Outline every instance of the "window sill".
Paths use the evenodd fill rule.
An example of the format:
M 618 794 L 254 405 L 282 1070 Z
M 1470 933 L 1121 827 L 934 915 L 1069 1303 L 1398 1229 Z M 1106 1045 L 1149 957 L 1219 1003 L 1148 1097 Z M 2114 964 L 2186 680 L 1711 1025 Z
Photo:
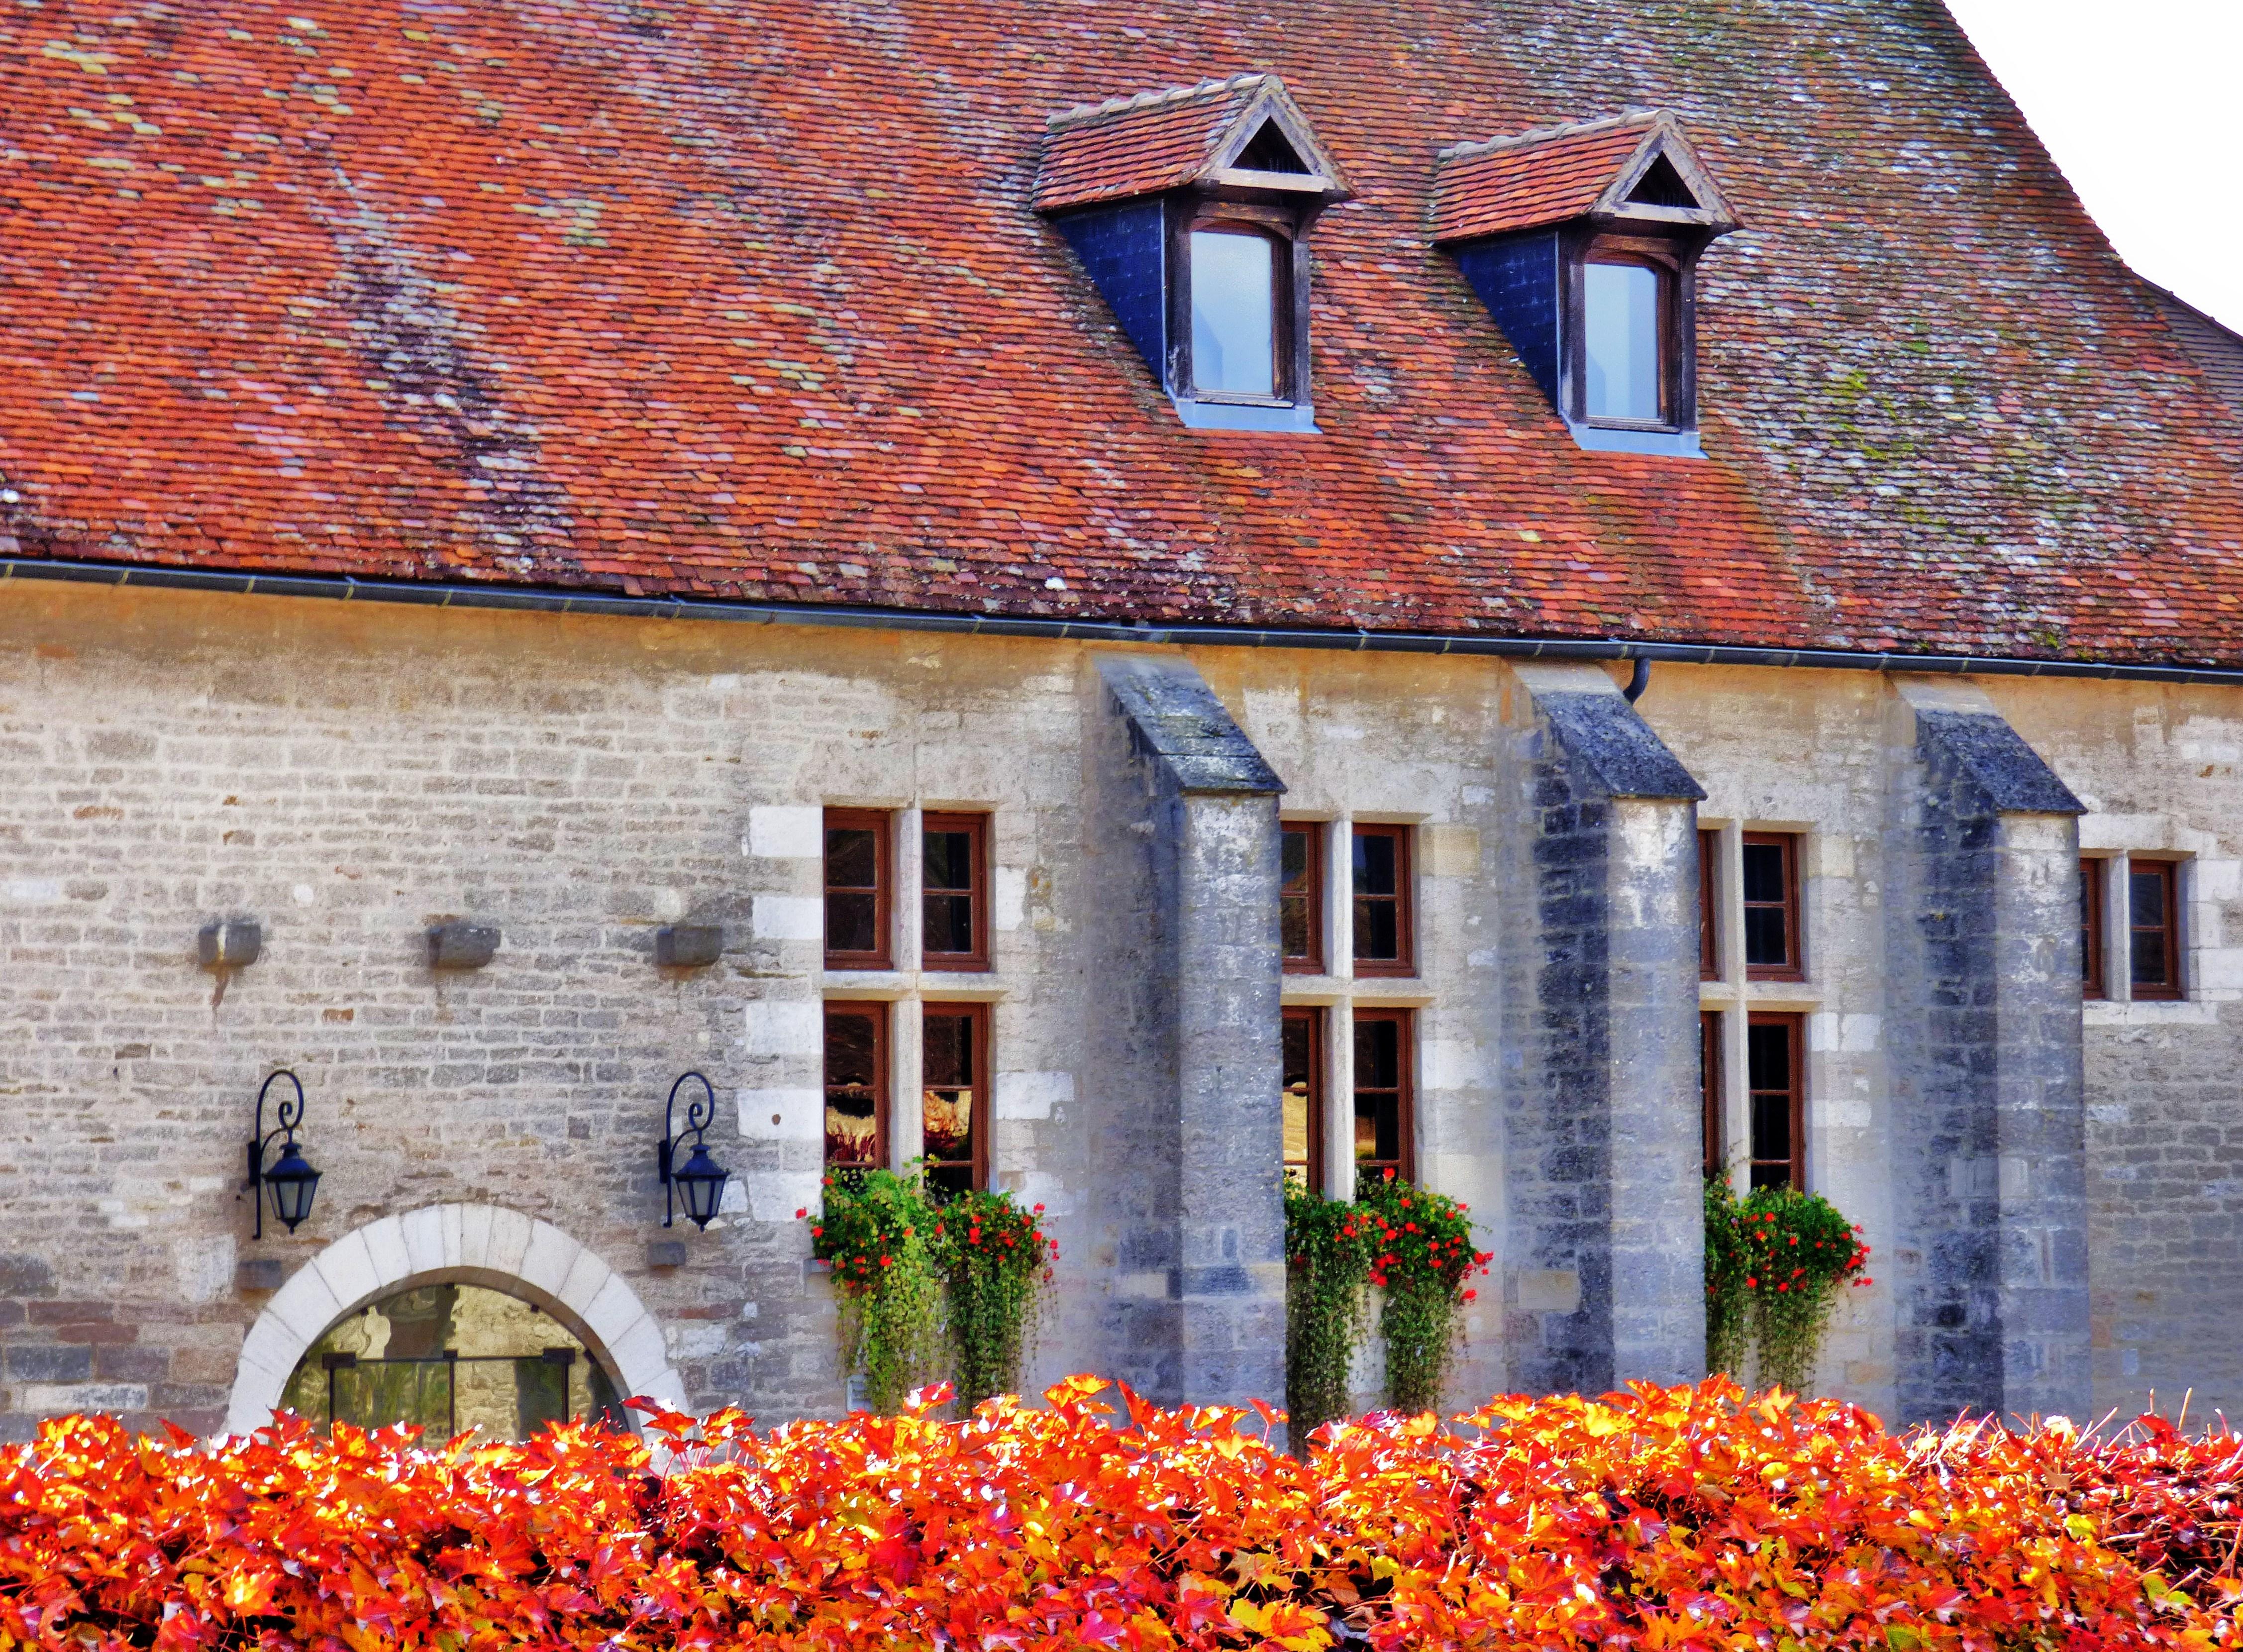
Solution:
M 1320 434 L 1314 420 L 1312 405 L 1305 403 L 1276 406 L 1197 401 L 1181 397 L 1171 397 L 1182 421 L 1187 428 L 1253 432 Z
M 1568 427 L 1578 446 L 1585 450 L 1694 458 L 1705 457 L 1696 430 L 1663 431 L 1603 427 L 1568 421 Z
M 2219 1022 L 2218 1006 L 2206 1001 L 2169 1000 L 2087 1000 L 2083 1001 L 2083 1023 L 2091 1026 L 2214 1025 Z

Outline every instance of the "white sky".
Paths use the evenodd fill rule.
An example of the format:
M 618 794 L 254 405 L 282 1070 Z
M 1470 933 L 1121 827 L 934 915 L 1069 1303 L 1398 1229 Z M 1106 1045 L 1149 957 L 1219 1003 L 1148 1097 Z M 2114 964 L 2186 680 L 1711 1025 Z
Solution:
M 2233 203 L 2240 156 L 2231 136 L 2243 107 L 2243 0 L 1946 0 L 1949 5 L 2123 257 L 2143 274 L 2243 332 L 2243 218 Z

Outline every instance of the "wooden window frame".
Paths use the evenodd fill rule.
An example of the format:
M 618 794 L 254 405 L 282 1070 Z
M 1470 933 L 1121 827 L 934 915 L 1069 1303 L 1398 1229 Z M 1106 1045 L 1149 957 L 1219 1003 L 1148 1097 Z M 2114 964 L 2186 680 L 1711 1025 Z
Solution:
M 1416 1010 L 1409 1008 L 1367 1007 L 1357 1003 L 1352 1013 L 1354 1028 L 1371 1023 L 1389 1022 L 1398 1025 L 1397 1101 L 1397 1127 L 1400 1163 L 1395 1167 L 1399 1178 L 1415 1182 L 1415 1047 Z M 1350 1160 L 1358 1181 L 1364 1173 L 1363 1162 L 1354 1156 L 1355 1095 L 1362 1089 L 1360 1071 L 1355 1072 L 1350 1096 Z
M 2084 857 L 2079 861 L 2082 894 L 2083 1000 L 2101 1001 L 2109 998 L 2107 957 L 2107 907 L 2110 862 L 2105 858 Z
M 987 813 L 932 812 L 922 814 L 920 826 L 921 872 L 920 968 L 938 972 L 986 973 L 992 968 L 990 910 L 989 816 Z M 925 905 L 930 893 L 957 893 L 929 891 L 925 881 L 925 844 L 927 835 L 936 832 L 967 833 L 971 839 L 972 887 L 969 892 L 970 925 L 974 948 L 965 954 L 933 952 L 926 944 Z
M 1210 405 L 1293 408 L 1309 401 L 1310 273 L 1306 233 L 1313 212 L 1291 205 L 1270 205 L 1187 193 L 1173 199 L 1167 218 L 1169 280 L 1169 379 L 1171 393 L 1184 400 Z M 1276 244 L 1273 281 L 1273 356 L 1276 394 L 1267 395 L 1198 390 L 1192 361 L 1191 233 L 1225 228 L 1264 233 Z
M 1709 1178 L 1726 1173 L 1725 1086 L 1722 1081 L 1721 1011 L 1701 1011 L 1701 1096 L 1704 1175 Z
M 2128 973 L 2131 998 L 2139 1001 L 2174 1001 L 2186 996 L 2181 975 L 2181 945 L 2180 862 L 2157 857 L 2130 858 L 2127 865 Z M 2166 982 L 2145 984 L 2134 980 L 2132 964 L 2133 938 L 2142 928 L 2133 901 L 2133 880 L 2146 872 L 2159 876 L 2163 886 L 2161 914 Z
M 1802 880 L 1801 873 L 1802 834 L 1790 833 L 1743 833 L 1741 847 L 1778 846 L 1784 853 L 1784 893 L 1782 898 L 1788 964 L 1775 965 L 1747 962 L 1747 980 L 1804 982 L 1808 975 L 1803 944 Z M 1742 902 L 1747 911 L 1770 904 L 1746 900 Z M 1741 946 L 1748 941 L 1748 934 L 1740 937 Z
M 1281 1038 L 1283 1023 L 1298 1022 L 1308 1027 L 1308 1099 L 1306 1179 L 1310 1190 L 1322 1194 L 1326 1185 L 1325 1162 L 1327 1156 L 1327 1011 L 1317 1006 L 1283 1006 L 1281 1011 Z
M 1760 1026 L 1780 1025 L 1787 1028 L 1789 1043 L 1789 1154 L 1787 1164 L 1792 1189 L 1806 1191 L 1806 1062 L 1805 1015 L 1796 1012 L 1754 1012 L 1748 1015 L 1747 1082 L 1748 1132 L 1754 1128 L 1757 1109 L 1752 1100 L 1765 1092 L 1752 1089 L 1749 1061 L 1750 1028 Z M 1780 1162 L 1758 1156 L 1758 1142 L 1748 1140 L 1748 1184 L 1757 1185 L 1752 1176 L 1761 1166 Z
M 1562 288 L 1566 415 L 1572 423 L 1588 428 L 1679 433 L 1696 428 L 1698 421 L 1695 360 L 1695 266 L 1707 239 L 1701 231 L 1673 237 L 1654 233 L 1602 233 L 1583 229 L 1568 236 Z M 1586 267 L 1592 263 L 1631 264 L 1660 273 L 1660 391 L 1662 418 L 1654 421 L 1587 416 L 1586 408 Z
M 1281 954 L 1283 973 L 1293 974 L 1323 974 L 1328 970 L 1325 934 L 1326 881 L 1328 874 L 1324 846 L 1330 828 L 1324 821 L 1282 820 L 1281 833 L 1298 832 L 1306 837 L 1308 846 L 1306 877 L 1308 949 L 1303 955 L 1283 954 L 1281 922 Z M 1284 899 L 1281 852 L 1280 901 Z
M 823 1001 L 821 1027 L 821 1161 L 829 1175 L 836 1170 L 884 1169 L 891 1166 L 892 1102 L 892 1006 L 885 1000 L 829 999 Z M 825 1109 L 832 1080 L 829 1068 L 831 1022 L 837 1015 L 870 1019 L 873 1027 L 874 1110 L 874 1157 L 870 1166 L 835 1165 L 825 1156 Z
M 1398 957 L 1391 960 L 1364 960 L 1354 947 L 1353 974 L 1359 978 L 1414 977 L 1418 972 L 1416 946 L 1414 900 L 1414 826 L 1377 822 L 1351 822 L 1349 846 L 1351 876 L 1349 921 L 1353 940 L 1354 901 L 1364 898 L 1352 885 L 1353 843 L 1359 835 L 1390 837 L 1396 842 L 1396 893 Z
M 924 1092 L 939 1086 L 928 1082 L 924 1064 L 925 1022 L 935 1019 L 962 1019 L 969 1022 L 975 1100 L 969 1127 L 970 1175 L 974 1190 L 987 1190 L 991 1184 L 991 1136 L 994 1106 L 994 1087 L 991 1063 L 992 1053 L 993 1006 L 987 1002 L 932 1000 L 921 1002 L 921 1155 L 926 1152 Z
M 825 930 L 832 895 L 838 893 L 862 893 L 862 886 L 833 886 L 830 881 L 830 860 L 825 835 L 837 830 L 871 830 L 875 838 L 875 920 L 879 947 L 870 952 L 839 951 L 825 944 L 822 959 L 826 970 L 892 970 L 894 967 L 893 913 L 895 878 L 894 818 L 892 811 L 859 808 L 828 808 L 824 811 L 821 835 L 821 927 Z
M 1716 875 L 1721 835 L 1719 829 L 1701 829 L 1697 832 L 1699 860 L 1700 981 L 1720 980 L 1719 935 L 1716 893 Z

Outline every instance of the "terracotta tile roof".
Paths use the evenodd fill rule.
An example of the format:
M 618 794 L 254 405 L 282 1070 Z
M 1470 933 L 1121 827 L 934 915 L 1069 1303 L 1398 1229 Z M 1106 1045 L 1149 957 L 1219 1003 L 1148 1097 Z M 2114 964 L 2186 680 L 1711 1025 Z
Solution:
M 1190 182 L 1204 172 L 1217 143 L 1272 82 L 1266 75 L 1251 74 L 1071 110 L 1053 118 L 1034 200 L 1040 212 L 1166 191 Z
M 1437 172 L 1431 226 L 1435 239 L 1444 241 L 1504 233 L 1576 219 L 1586 214 L 1655 131 L 1656 115 L 1647 112 L 1555 128 L 1489 143 L 1458 146 L 1443 152 Z
M 876 8 L 772 0 L 52 1 L 0 12 L 0 548 L 18 555 L 997 613 L 2243 664 L 2243 449 L 2193 365 L 1939 8 L 1826 0 L 1768 7 L 1548 6 L 1498 0 L 1328 0 L 1276 14 L 1266 0 L 1137 0 L 1125 10 L 1028 0 L 892 0 Z M 1278 74 L 1355 191 L 1314 232 L 1317 436 L 1186 432 L 1033 197 L 1050 112 L 1239 67 Z M 1705 462 L 1581 453 L 1425 227 L 1436 154 L 1462 139 L 1576 119 L 1634 98 L 1673 109 L 1748 221 L 1700 266 Z

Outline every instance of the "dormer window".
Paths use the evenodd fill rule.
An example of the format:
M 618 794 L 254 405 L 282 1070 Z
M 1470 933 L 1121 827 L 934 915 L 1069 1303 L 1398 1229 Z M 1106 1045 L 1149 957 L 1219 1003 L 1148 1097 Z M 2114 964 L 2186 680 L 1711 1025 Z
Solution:
M 1190 368 L 1195 394 L 1202 399 L 1270 403 L 1287 400 L 1280 344 L 1285 282 L 1282 280 L 1290 245 L 1270 229 L 1217 218 L 1189 231 L 1188 277 L 1191 320 Z
M 1037 210 L 1050 216 L 1188 426 L 1195 428 L 1314 431 L 1309 369 L 1308 232 L 1323 208 L 1346 193 L 1335 169 L 1275 76 L 1253 75 L 1068 111 L 1054 119 L 1036 196 Z
M 1675 261 L 1650 250 L 1631 251 L 1622 245 L 1592 245 L 1581 265 L 1582 416 L 1590 422 L 1659 428 L 1668 426 L 1674 401 L 1669 359 L 1674 294 L 1677 274 Z
M 1694 268 L 1706 246 L 1739 224 L 1670 116 L 1645 112 L 1450 149 L 1439 158 L 1433 214 L 1435 239 L 1448 249 L 1579 444 L 1586 448 L 1695 456 L 1701 453 L 1697 433 Z

